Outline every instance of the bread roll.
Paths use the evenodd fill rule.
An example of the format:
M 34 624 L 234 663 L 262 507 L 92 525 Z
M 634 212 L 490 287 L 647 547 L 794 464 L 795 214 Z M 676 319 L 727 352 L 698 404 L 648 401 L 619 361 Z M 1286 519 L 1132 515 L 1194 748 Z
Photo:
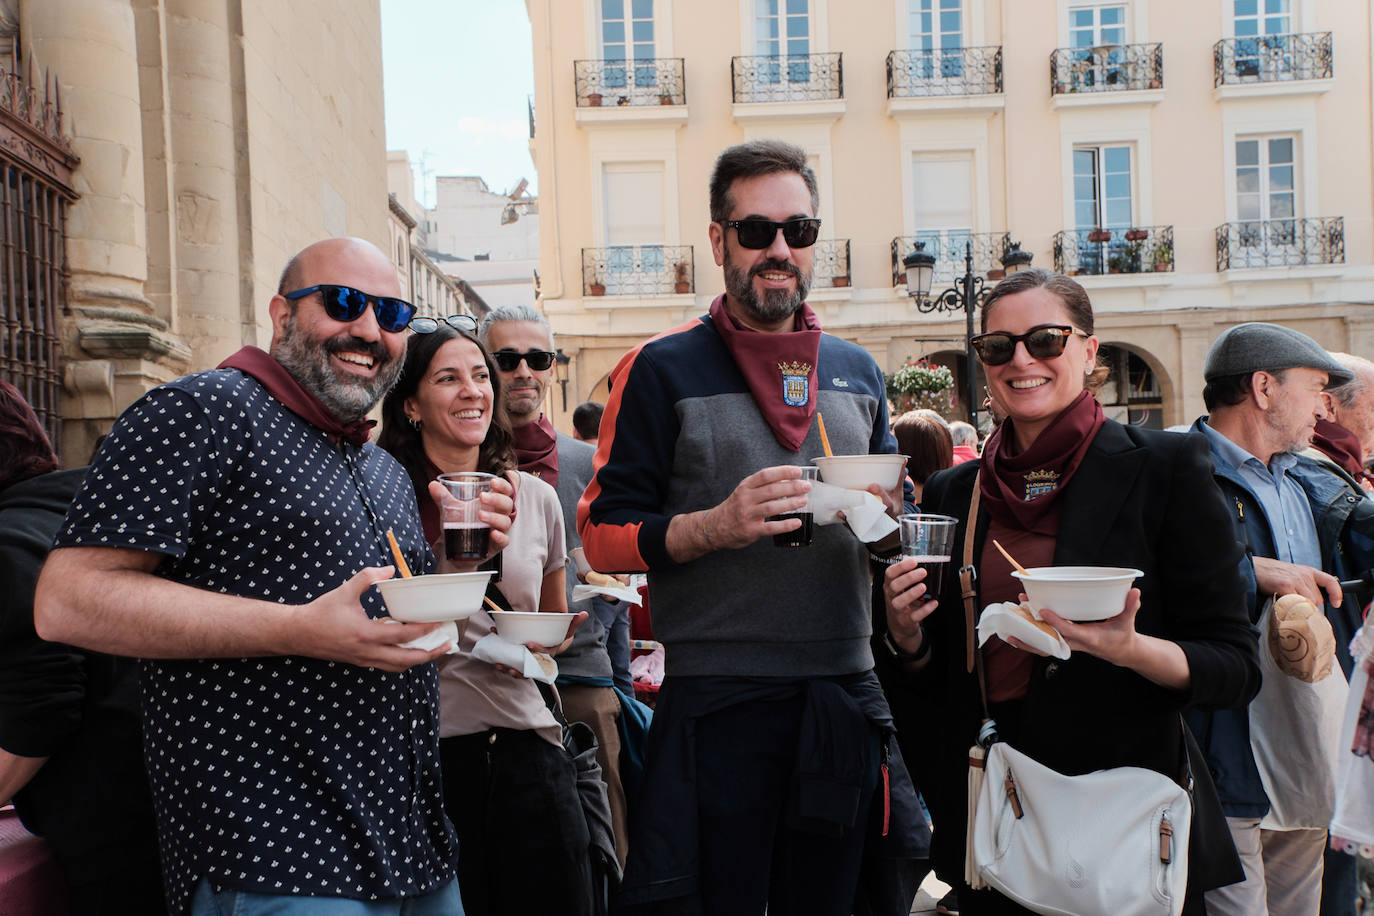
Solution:
M 1041 620 L 1036 619 L 1027 608 L 1021 605 L 1014 605 L 1013 607 L 1015 612 L 1044 632 L 1057 642 L 1061 635 L 1053 627 Z
M 614 576 L 594 571 L 590 571 L 583 576 L 587 584 L 601 587 L 614 588 L 620 587 L 621 583 Z
M 1335 652 L 1335 637 L 1329 621 L 1310 601 L 1300 595 L 1293 594 L 1279 597 L 1273 603 L 1274 615 L 1269 631 L 1269 649 L 1274 660 L 1281 672 L 1307 683 L 1316 683 L 1326 678 L 1332 670 Z

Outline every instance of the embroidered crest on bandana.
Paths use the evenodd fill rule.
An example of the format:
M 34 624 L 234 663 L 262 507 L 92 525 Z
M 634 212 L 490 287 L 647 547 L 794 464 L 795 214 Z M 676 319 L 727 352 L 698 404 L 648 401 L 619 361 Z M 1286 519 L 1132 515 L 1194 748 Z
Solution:
M 809 389 L 808 382 L 811 366 L 806 363 L 792 362 L 790 363 L 779 363 L 778 367 L 782 375 L 782 390 L 783 400 L 786 405 L 796 407 L 803 407 L 807 405 L 809 398 Z
M 1024 476 L 1025 484 L 1025 491 L 1024 500 L 1028 502 L 1055 491 L 1061 475 L 1055 471 L 1042 469 L 1029 472 Z

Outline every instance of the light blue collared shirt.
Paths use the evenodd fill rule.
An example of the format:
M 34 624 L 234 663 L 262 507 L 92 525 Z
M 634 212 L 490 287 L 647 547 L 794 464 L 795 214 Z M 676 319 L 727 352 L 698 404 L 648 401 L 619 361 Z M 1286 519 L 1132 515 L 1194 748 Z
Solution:
M 1267 466 L 1256 457 L 1213 428 L 1204 419 L 1200 425 L 1209 442 L 1215 459 L 1230 465 L 1262 507 L 1271 529 L 1278 559 L 1319 569 L 1322 565 L 1319 542 L 1311 509 L 1304 490 L 1287 472 L 1297 463 L 1297 456 L 1290 453 L 1279 453 L 1273 456 Z

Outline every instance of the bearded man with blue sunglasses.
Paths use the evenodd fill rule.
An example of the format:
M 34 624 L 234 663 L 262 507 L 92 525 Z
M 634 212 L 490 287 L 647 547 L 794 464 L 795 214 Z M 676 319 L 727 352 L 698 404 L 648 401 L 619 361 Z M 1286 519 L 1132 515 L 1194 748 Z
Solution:
M 410 478 L 392 457 L 369 442 L 369 411 L 400 373 L 412 307 L 401 299 L 394 267 L 382 251 L 360 239 L 329 239 L 293 257 L 269 306 L 273 334 L 270 353 L 247 346 L 217 367 L 156 387 L 124 413 L 106 441 L 66 519 L 37 590 L 36 629 L 48 639 L 143 660 L 144 753 L 156 810 L 169 913 L 452 916 L 463 912 L 456 882 L 457 840 L 440 801 L 436 659 L 450 644 L 423 651 L 403 644 L 430 634 L 437 625 L 391 622 L 373 583 L 393 576 L 386 533 L 393 531 L 409 566 L 418 573 L 471 569 L 436 558 L 425 542 Z M 511 486 L 499 477 L 483 501 L 493 554 L 508 544 Z

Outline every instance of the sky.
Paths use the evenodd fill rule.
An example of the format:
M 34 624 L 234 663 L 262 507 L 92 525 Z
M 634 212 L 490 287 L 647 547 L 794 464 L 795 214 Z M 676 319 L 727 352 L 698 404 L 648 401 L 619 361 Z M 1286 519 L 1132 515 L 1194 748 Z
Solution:
M 387 150 L 405 149 L 417 176 L 416 199 L 432 207 L 435 175 L 478 175 L 495 191 L 510 191 L 522 177 L 529 179 L 529 193 L 536 193 L 537 181 L 528 145 L 528 103 L 533 94 L 531 31 L 524 0 L 381 0 Z

